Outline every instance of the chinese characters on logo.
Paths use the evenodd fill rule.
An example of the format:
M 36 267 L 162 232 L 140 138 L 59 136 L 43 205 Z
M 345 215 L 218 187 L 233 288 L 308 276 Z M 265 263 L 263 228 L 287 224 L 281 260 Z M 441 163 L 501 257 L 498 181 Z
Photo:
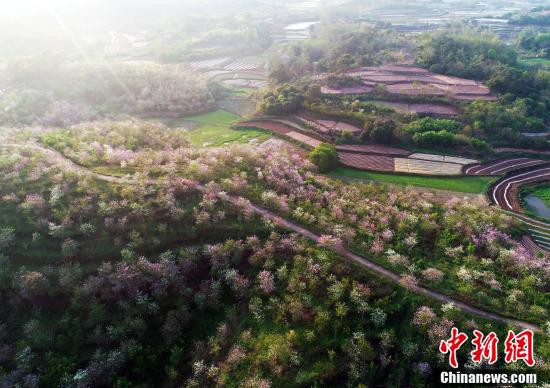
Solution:
M 523 361 L 529 366 L 533 366 L 535 363 L 533 355 L 533 332 L 530 330 L 525 330 L 517 334 L 510 330 L 506 338 L 504 346 L 505 362 L 508 363 Z M 478 330 L 473 330 L 474 338 L 471 342 L 473 345 L 473 349 L 470 353 L 473 363 L 480 363 L 486 360 L 490 365 L 496 363 L 498 356 L 498 347 L 499 339 L 493 331 L 486 336 Z M 458 368 L 457 352 L 468 339 L 468 335 L 460 332 L 454 326 L 451 330 L 451 338 L 445 341 L 441 341 L 439 347 L 439 351 L 444 354 L 449 354 L 449 364 L 454 368 Z

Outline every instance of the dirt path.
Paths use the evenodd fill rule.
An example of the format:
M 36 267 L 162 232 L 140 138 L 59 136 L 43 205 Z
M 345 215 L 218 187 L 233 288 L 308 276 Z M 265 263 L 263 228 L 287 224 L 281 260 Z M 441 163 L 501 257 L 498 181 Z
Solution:
M 411 289 L 411 291 L 437 301 L 444 303 L 452 303 L 458 308 L 465 312 L 488 319 L 498 321 L 539 332 L 542 330 L 537 325 L 524 321 L 506 317 L 482 309 L 468 304 L 452 297 L 422 286 L 418 286 Z M 92 171 L 69 160 L 63 155 L 55 151 L 37 145 L 21 144 L 1 144 L 0 147 L 27 148 L 35 149 L 45 153 L 50 156 L 56 161 L 65 165 L 75 170 L 91 175 L 97 179 L 107 182 L 125 184 L 135 184 L 139 182 L 131 178 L 123 178 L 102 174 Z M 333 249 L 339 254 L 357 264 L 372 271 L 396 284 L 400 285 L 400 275 L 397 274 L 369 260 L 350 251 L 344 247 L 337 247 Z M 286 228 L 318 243 L 320 236 L 308 229 L 281 217 L 267 209 L 251 203 L 251 207 L 255 213 L 265 218 L 273 221 L 276 225 Z M 237 204 L 238 198 L 226 195 L 220 195 L 219 198 L 233 204 Z M 207 192 L 206 186 L 197 182 L 194 187 L 201 192 Z M 144 182 L 150 184 L 154 184 L 158 183 L 158 179 L 149 179 Z

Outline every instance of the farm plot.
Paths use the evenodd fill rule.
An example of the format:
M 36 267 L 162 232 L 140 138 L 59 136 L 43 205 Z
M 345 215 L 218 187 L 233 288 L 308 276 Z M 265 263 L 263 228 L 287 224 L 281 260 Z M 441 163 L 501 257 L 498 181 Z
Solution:
M 411 95 L 441 96 L 445 96 L 447 92 L 433 85 L 429 84 L 403 83 L 401 84 L 395 84 L 387 85 L 386 88 L 387 91 L 392 94 Z
M 251 63 L 236 62 L 232 62 L 224 67 L 225 70 L 235 71 L 252 70 L 259 69 L 260 67 L 259 65 Z
M 284 135 L 295 130 L 293 128 L 281 123 L 270 121 L 263 121 L 259 120 L 257 121 L 250 121 L 240 122 L 238 125 L 242 127 L 254 127 L 271 131 L 283 135 Z
M 255 121 L 250 121 L 242 122 L 238 124 L 241 127 L 247 127 L 258 128 L 274 132 L 292 139 L 298 142 L 313 148 L 317 146 L 323 142 L 308 135 L 306 135 L 299 132 L 293 127 L 287 124 L 277 121 L 266 121 L 259 120 Z
M 489 163 L 483 164 L 479 164 L 466 168 L 464 172 L 467 175 L 483 175 L 494 176 L 503 175 L 509 172 L 533 166 L 544 164 L 549 162 L 544 160 L 531 158 L 511 158 L 509 159 L 502 159 Z
M 182 124 L 191 123 L 195 126 L 186 132 L 186 136 L 190 142 L 199 147 L 217 147 L 235 143 L 248 143 L 252 141 L 261 141 L 266 140 L 270 137 L 265 132 L 254 128 L 246 129 L 233 129 L 232 126 L 240 117 L 232 113 L 220 109 L 203 115 L 189 117 L 182 120 Z
M 353 134 L 357 134 L 363 131 L 359 128 L 353 125 L 346 123 L 342 122 L 338 122 L 333 128 L 333 131 L 340 133 L 348 132 Z
M 336 124 L 336 121 L 326 120 L 315 120 L 308 118 L 310 117 L 302 116 L 297 116 L 296 118 L 303 123 L 309 126 L 317 131 L 322 133 L 324 134 L 328 134 Z
M 375 171 L 390 172 L 394 171 L 394 158 L 386 156 L 382 156 L 361 154 L 353 153 L 339 152 L 339 159 L 342 164 L 346 166 L 361 169 Z
M 452 163 L 464 165 L 478 163 L 480 162 L 478 160 L 458 157 L 444 155 L 440 155 L 420 153 L 415 153 L 410 155 L 409 154 L 409 158 L 416 159 L 432 161 Z
M 462 168 L 461 164 L 432 161 L 404 158 L 395 158 L 395 172 L 429 175 L 461 175 Z
M 336 95 L 345 94 L 360 94 L 369 93 L 373 91 L 373 87 L 369 85 L 361 85 L 353 87 L 346 87 L 337 89 L 324 86 L 321 87 L 321 93 L 324 94 Z
M 422 115 L 447 116 L 456 116 L 459 112 L 458 108 L 452 105 L 443 104 L 421 103 L 402 103 L 377 100 L 368 102 L 372 104 L 391 108 L 400 113 L 412 113 Z
M 344 132 L 348 132 L 354 134 L 361 133 L 362 129 L 355 126 L 347 123 L 330 120 L 317 119 L 313 119 L 305 115 L 300 115 L 295 117 L 300 121 L 308 125 L 317 131 L 326 134 L 333 132 L 340 134 Z
M 339 151 L 356 153 L 371 154 L 391 155 L 396 156 L 407 156 L 411 153 L 407 150 L 398 148 L 382 146 L 378 145 L 363 145 L 345 144 L 340 145 L 336 145 L 336 149 Z
M 195 61 L 190 63 L 190 66 L 196 69 L 209 69 L 213 68 L 218 67 L 229 61 L 232 57 L 220 57 L 222 58 L 217 58 L 206 60 L 199 61 Z
M 324 94 L 353 94 L 368 93 L 369 89 L 374 90 L 375 85 L 383 85 L 389 94 L 404 95 L 419 95 L 439 97 L 446 96 L 450 98 L 469 100 L 477 99 L 492 100 L 497 98 L 490 95 L 490 89 L 477 81 L 436 74 L 424 69 L 412 66 L 398 65 L 387 65 L 378 67 L 366 67 L 353 69 L 346 73 L 349 76 L 362 78 L 363 84 L 354 88 L 345 88 L 335 89 L 324 85 L 321 90 Z M 324 73 L 316 76 L 317 80 L 327 79 L 329 74 Z M 449 112 L 449 114 L 456 114 L 456 112 Z
M 506 210 L 513 211 L 520 211 L 519 202 L 517 199 L 517 190 L 514 188 L 530 183 L 534 183 L 548 181 L 550 178 L 550 167 L 540 166 L 542 167 L 537 167 L 527 172 L 515 172 L 503 178 L 494 186 L 489 194 L 492 201 L 499 206 Z
M 318 140 L 308 136 L 295 131 L 291 131 L 291 132 L 286 133 L 286 136 L 291 138 L 299 142 L 307 145 L 313 148 L 314 148 L 321 144 L 322 142 Z
M 443 90 L 448 93 L 455 95 L 467 95 L 482 96 L 487 95 L 491 92 L 488 87 L 481 85 L 433 85 Z

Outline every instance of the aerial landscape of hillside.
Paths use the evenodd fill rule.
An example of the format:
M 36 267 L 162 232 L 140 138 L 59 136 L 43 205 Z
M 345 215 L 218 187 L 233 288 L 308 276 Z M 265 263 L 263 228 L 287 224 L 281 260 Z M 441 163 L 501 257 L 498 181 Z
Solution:
M 377 0 L 133 0 L 23 0 L 0 3 L 0 387 L 433 387 L 454 385 L 546 387 L 550 381 L 550 0 Z

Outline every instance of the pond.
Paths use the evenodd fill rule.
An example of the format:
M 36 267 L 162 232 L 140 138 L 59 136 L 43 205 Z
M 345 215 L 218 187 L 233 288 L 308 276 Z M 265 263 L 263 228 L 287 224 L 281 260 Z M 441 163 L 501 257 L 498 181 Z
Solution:
M 530 194 L 526 196 L 525 195 L 524 199 L 526 206 L 530 211 L 539 216 L 550 219 L 550 208 L 539 198 L 532 194 Z

